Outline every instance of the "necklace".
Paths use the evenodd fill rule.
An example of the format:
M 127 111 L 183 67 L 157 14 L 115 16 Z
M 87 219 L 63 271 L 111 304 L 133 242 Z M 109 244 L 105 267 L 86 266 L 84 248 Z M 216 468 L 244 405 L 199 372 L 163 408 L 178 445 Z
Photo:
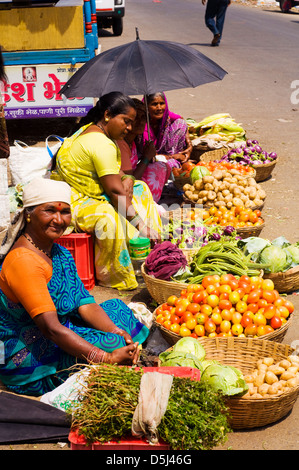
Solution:
M 40 251 L 42 252 L 51 259 L 52 259 L 52 255 L 44 250 L 40 248 L 25 234 L 22 235 L 36 248 Z
M 103 126 L 101 125 L 103 124 L 97 123 L 96 126 L 100 128 L 106 137 L 110 138 L 107 134 L 107 133 Z

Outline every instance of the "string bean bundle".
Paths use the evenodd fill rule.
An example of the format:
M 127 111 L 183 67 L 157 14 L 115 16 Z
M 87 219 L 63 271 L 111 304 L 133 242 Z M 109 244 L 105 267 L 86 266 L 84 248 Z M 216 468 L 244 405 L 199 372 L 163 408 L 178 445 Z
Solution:
M 259 276 L 261 271 L 266 265 L 252 262 L 237 245 L 236 241 L 219 240 L 221 241 L 211 241 L 203 247 L 194 255 L 189 267 L 189 272 L 187 271 L 180 277 L 176 277 L 176 281 L 182 281 L 193 284 L 200 283 L 205 276 L 217 275 L 221 275 L 225 273 L 229 273 L 239 277 L 243 275 L 252 276 Z

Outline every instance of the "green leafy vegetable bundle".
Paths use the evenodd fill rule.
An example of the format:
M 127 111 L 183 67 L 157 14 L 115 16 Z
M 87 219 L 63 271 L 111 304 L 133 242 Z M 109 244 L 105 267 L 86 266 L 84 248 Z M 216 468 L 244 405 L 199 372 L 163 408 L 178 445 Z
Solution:
M 80 405 L 76 404 L 72 412 L 72 428 L 78 430 L 79 434 L 84 436 L 87 442 L 106 442 L 112 440 L 117 440 L 130 436 L 132 420 L 138 400 L 140 385 L 143 370 L 134 370 L 134 368 L 114 366 L 106 364 L 91 368 L 87 381 L 86 388 L 81 397 Z M 228 423 L 228 410 L 221 394 L 215 392 L 199 381 L 193 381 L 187 378 L 174 377 L 169 397 L 167 409 L 158 428 L 159 436 L 174 450 L 208 450 L 226 441 L 226 435 L 230 430 Z

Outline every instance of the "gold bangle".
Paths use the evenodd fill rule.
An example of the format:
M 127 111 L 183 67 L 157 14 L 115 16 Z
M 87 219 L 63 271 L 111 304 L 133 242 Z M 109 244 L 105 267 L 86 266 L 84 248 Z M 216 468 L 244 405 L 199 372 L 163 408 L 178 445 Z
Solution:
M 129 178 L 133 180 L 134 183 L 136 179 L 133 175 L 127 174 L 125 174 L 121 176 L 121 181 L 122 181 L 127 178 Z

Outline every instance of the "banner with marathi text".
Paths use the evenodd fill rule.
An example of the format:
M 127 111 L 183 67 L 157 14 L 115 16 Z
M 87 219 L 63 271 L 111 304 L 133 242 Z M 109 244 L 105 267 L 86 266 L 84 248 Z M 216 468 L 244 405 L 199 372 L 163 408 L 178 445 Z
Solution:
M 79 98 L 68 99 L 59 95 L 60 89 L 79 68 L 82 64 L 78 64 L 74 67 L 69 64 L 37 64 L 33 65 L 16 65 L 6 67 L 6 73 L 9 81 L 4 85 L 4 90 L 2 93 L 3 100 L 5 104 L 5 115 L 6 119 L 46 118 L 71 117 L 82 116 L 86 115 L 89 109 L 93 107 L 94 99 L 78 97 Z

